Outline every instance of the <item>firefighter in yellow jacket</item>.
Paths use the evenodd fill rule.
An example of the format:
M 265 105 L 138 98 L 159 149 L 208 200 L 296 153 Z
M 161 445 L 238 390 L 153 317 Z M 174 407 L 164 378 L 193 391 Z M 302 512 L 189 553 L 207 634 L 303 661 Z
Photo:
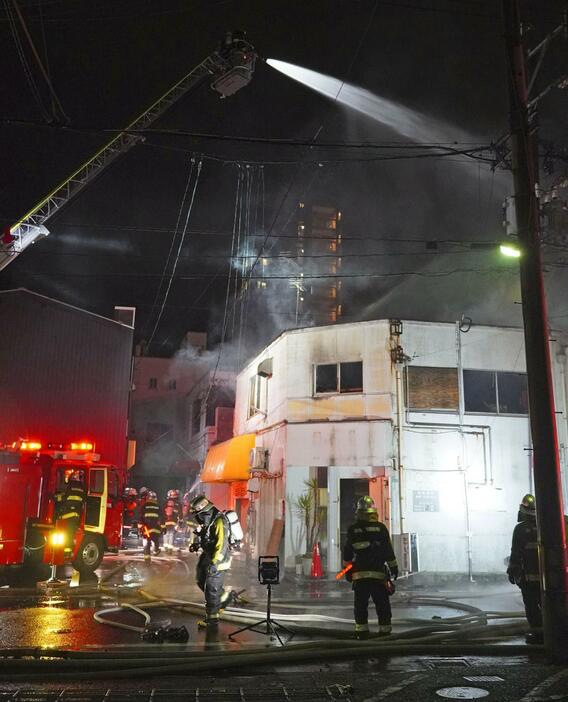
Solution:
M 343 549 L 343 558 L 346 563 L 352 562 L 353 566 L 345 577 L 352 582 L 354 597 L 355 631 L 358 638 L 367 638 L 369 634 L 368 617 L 368 602 L 371 597 L 377 612 L 379 627 L 379 635 L 387 635 L 391 633 L 391 609 L 387 587 L 389 580 L 389 573 L 395 580 L 398 576 L 398 566 L 387 527 L 379 521 L 375 504 L 371 497 L 365 496 L 358 500 L 355 522 L 349 527 L 346 542 Z
M 75 535 L 81 523 L 85 502 L 85 492 L 83 484 L 83 475 L 81 471 L 76 471 L 71 475 L 62 498 L 58 516 L 63 523 L 66 535 L 64 551 L 68 555 L 73 551 Z
M 231 565 L 231 557 L 229 547 L 229 526 L 228 521 L 224 514 L 216 508 L 214 504 L 204 496 L 199 496 L 192 500 L 189 506 L 190 513 L 201 526 L 200 537 L 200 545 L 201 551 L 196 570 L 196 578 L 198 587 L 204 592 L 206 615 L 205 619 L 197 624 L 202 627 L 209 627 L 218 625 L 220 615 L 220 611 L 231 595 L 224 590 L 224 578 Z

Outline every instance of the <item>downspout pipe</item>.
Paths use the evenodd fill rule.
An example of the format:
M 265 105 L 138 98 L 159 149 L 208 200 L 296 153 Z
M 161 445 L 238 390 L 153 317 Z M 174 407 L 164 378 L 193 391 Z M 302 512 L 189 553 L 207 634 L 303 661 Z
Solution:
M 400 534 L 404 534 L 405 524 L 405 481 L 403 461 L 403 438 L 404 424 L 403 391 L 402 375 L 403 373 L 403 364 L 396 364 L 396 369 L 395 373 L 396 381 L 396 399 L 397 421 L 397 448 L 398 489 L 399 523 Z

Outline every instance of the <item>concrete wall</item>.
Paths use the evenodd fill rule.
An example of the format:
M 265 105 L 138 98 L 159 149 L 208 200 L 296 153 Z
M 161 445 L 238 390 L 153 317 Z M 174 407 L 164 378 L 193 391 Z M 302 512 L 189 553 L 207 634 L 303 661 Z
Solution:
M 306 546 L 300 516 L 294 506 L 315 466 L 328 466 L 329 484 L 328 534 L 332 539 L 339 518 L 337 485 L 340 477 L 383 477 L 390 492 L 391 531 L 400 531 L 396 434 L 396 382 L 390 358 L 389 322 L 378 321 L 290 331 L 282 335 L 247 366 L 237 379 L 235 433 L 257 432 L 257 444 L 270 450 L 270 478 L 260 479 L 257 505 L 256 542 L 267 538 L 274 515 L 279 515 L 284 499 L 286 516 L 285 545 L 286 565 L 291 566 Z M 404 530 L 418 533 L 421 570 L 449 573 L 503 573 L 521 495 L 533 490 L 529 416 L 465 413 L 460 373 L 460 410 L 450 411 L 403 411 Z M 457 331 L 454 324 L 404 322 L 401 343 L 409 365 L 526 373 L 523 332 L 517 329 L 472 326 L 469 331 Z M 363 361 L 363 393 L 314 396 L 314 364 L 354 361 Z M 566 488 L 566 448 L 568 444 L 568 420 L 566 410 L 566 338 L 557 338 L 551 343 L 563 480 Z M 249 383 L 261 360 L 273 358 L 273 376 L 265 381 L 264 411 L 248 418 Z

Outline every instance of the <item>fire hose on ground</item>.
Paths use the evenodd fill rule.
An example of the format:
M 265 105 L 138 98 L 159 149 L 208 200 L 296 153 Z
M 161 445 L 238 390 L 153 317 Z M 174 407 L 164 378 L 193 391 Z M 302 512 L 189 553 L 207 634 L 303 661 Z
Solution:
M 360 641 L 353 640 L 351 631 L 338 627 L 342 625 L 352 627 L 352 619 L 315 614 L 287 614 L 280 612 L 273 614 L 295 634 L 323 637 L 315 641 L 292 643 L 282 647 L 257 647 L 232 650 L 196 650 L 187 645 L 182 648 L 168 645 L 102 650 L 76 651 L 36 649 L 5 651 L 0 658 L 0 674 L 7 680 L 84 679 L 128 677 L 132 675 L 183 674 L 229 670 L 237 667 L 242 670 L 250 666 L 319 662 L 385 655 L 514 655 L 526 652 L 526 646 L 505 641 L 525 632 L 526 624 L 522 612 L 506 612 L 484 611 L 473 606 L 441 598 L 412 596 L 405 599 L 405 604 L 451 608 L 465 613 L 458 616 L 428 620 L 413 618 L 396 619 L 397 623 L 420 626 L 387 637 Z M 151 616 L 147 610 L 168 608 L 202 616 L 204 609 L 203 604 L 176 598 L 160 597 L 144 590 L 137 590 L 143 601 L 125 603 L 98 611 L 94 615 L 96 622 L 143 634 L 151 625 Z M 265 615 L 264 611 L 231 607 L 223 611 L 222 620 L 240 625 L 251 623 Z M 143 623 L 137 625 L 115 620 L 114 615 L 127 611 L 142 617 Z M 127 564 L 121 564 L 104 578 L 105 582 Z M 327 628 L 322 624 L 339 625 Z
M 484 612 L 474 607 L 436 598 L 413 598 L 413 604 L 444 606 L 468 610 L 466 614 L 442 620 L 434 620 L 427 625 L 381 639 L 345 642 L 346 631 L 339 629 L 327 629 L 315 626 L 289 625 L 297 633 L 332 637 L 336 640 L 320 640 L 269 648 L 264 647 L 227 651 L 200 651 L 161 646 L 147 649 L 77 652 L 49 651 L 50 660 L 41 659 L 39 651 L 34 651 L 35 659 L 0 658 L 0 671 L 7 680 L 29 680 L 53 677 L 60 679 L 84 679 L 128 677 L 132 675 L 175 674 L 187 674 L 263 665 L 317 662 L 383 655 L 441 654 L 446 655 L 509 655 L 527 651 L 525 646 L 493 642 L 520 634 L 525 627 L 524 622 L 510 623 L 511 619 L 523 617 L 520 613 Z M 101 623 L 142 632 L 150 623 L 149 609 L 169 607 L 197 614 L 202 613 L 203 607 L 198 603 L 175 598 L 156 598 L 149 593 L 141 592 L 146 601 L 106 609 L 96 613 L 94 618 Z M 223 619 L 241 624 L 258 618 L 264 612 L 229 608 L 223 613 Z M 137 626 L 111 620 L 106 617 L 121 610 L 134 612 L 143 618 L 144 625 Z M 352 624 L 351 620 L 319 615 L 303 615 L 301 621 L 317 623 L 327 622 Z M 488 625 L 488 620 L 504 620 L 503 624 Z M 283 621 L 285 616 L 298 620 L 298 616 L 277 614 Z

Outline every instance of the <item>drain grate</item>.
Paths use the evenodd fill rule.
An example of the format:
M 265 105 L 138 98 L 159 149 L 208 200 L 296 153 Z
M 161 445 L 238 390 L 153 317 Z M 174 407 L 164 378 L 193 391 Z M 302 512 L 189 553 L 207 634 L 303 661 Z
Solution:
M 437 658 L 427 659 L 422 662 L 425 667 L 429 669 L 451 668 L 460 667 L 470 667 L 470 663 L 467 659 L 454 657 L 441 658 Z
M 469 682 L 504 682 L 504 678 L 496 675 L 475 675 L 473 676 L 464 676 L 464 679 Z
M 255 702 L 300 702 L 304 701 L 321 702 L 352 702 L 352 688 L 348 685 L 335 684 L 330 686 L 320 687 L 300 688 L 282 685 L 252 689 L 237 687 L 170 689 L 137 690 L 111 689 L 92 690 L 62 689 L 50 691 L 43 690 L 23 689 L 8 691 L 0 689 L 0 702 Z

